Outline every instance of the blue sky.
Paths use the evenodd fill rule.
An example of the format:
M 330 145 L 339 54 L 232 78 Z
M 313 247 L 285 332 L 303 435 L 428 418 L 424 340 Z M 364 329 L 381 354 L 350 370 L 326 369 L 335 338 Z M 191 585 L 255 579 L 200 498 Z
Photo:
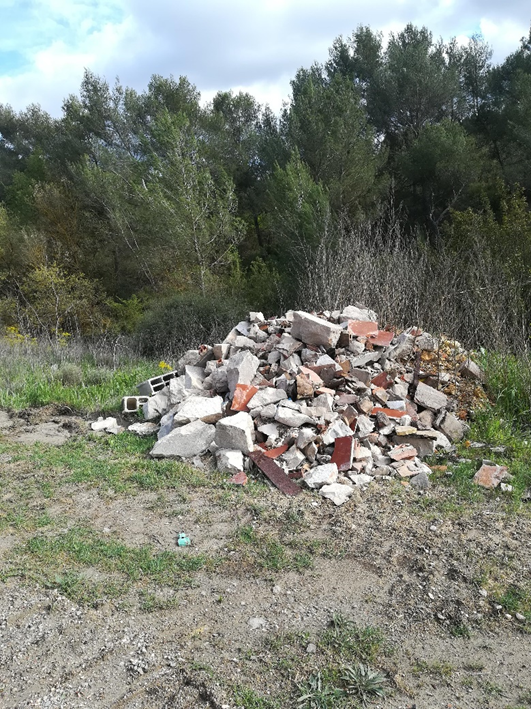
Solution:
M 208 100 L 220 89 L 247 90 L 277 111 L 289 94 L 289 80 L 299 67 L 326 60 L 328 48 L 339 34 L 348 35 L 361 23 L 386 33 L 401 30 L 407 22 L 428 26 L 435 36 L 447 39 L 455 35 L 462 41 L 479 30 L 494 49 L 494 61 L 500 61 L 518 46 L 520 38 L 529 32 L 531 10 L 528 1 L 512 0 L 502 3 L 497 0 L 375 0 L 369 3 L 354 0 L 152 0 L 0 0 L 0 103 L 9 103 L 18 111 L 36 102 L 55 116 L 60 114 L 62 99 L 78 90 L 85 67 L 113 82 L 118 76 L 123 84 L 142 90 L 152 74 L 187 76 Z

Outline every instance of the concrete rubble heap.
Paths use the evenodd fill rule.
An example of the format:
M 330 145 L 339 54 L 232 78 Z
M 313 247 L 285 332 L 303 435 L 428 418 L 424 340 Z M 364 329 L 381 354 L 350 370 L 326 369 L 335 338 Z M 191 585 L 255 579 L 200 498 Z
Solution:
M 124 414 L 141 409 L 147 422 L 159 422 L 158 440 L 151 452 L 151 456 L 192 459 L 210 454 L 220 469 L 232 475 L 256 465 L 285 494 L 297 494 L 305 486 L 340 505 L 347 501 L 355 488 L 379 479 L 399 478 L 425 490 L 431 470 L 421 459 L 443 449 L 448 451 L 467 431 L 455 399 L 443 391 L 456 391 L 456 378 L 476 379 L 478 387 L 483 374 L 456 342 L 463 365 L 452 381 L 442 370 L 435 375 L 422 369 L 440 345 L 434 337 L 413 327 L 399 334 L 379 328 L 375 312 L 351 305 L 342 311 L 313 314 L 292 310 L 282 317 L 266 320 L 261 313 L 251 312 L 248 319 L 237 324 L 223 342 L 187 351 L 160 385 L 160 376 L 139 385 L 140 397 L 124 397 Z

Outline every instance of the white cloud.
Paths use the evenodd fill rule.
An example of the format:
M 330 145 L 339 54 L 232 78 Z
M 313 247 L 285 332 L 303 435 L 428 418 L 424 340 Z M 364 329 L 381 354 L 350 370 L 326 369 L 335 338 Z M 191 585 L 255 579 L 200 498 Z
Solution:
M 501 7 L 498 0 L 378 1 L 363 5 L 349 0 L 274 0 L 194 0 L 102 0 L 31 0 L 21 3 L 10 0 L 0 0 L 3 21 L 0 27 L 0 100 L 22 110 L 29 102 L 37 102 L 57 116 L 64 97 L 78 90 L 85 66 L 113 82 L 117 75 L 124 84 L 140 90 L 145 88 L 152 74 L 186 76 L 202 91 L 204 100 L 211 98 L 217 90 L 246 90 L 277 111 L 289 94 L 289 81 L 299 67 L 327 59 L 328 49 L 338 34 L 349 36 L 358 24 L 368 24 L 375 30 L 399 32 L 408 21 L 429 27 L 435 37 L 449 38 L 458 35 L 461 42 L 480 29 L 495 49 L 494 61 L 498 61 L 518 47 L 520 37 L 528 32 L 529 9 L 523 0 L 510 0 Z M 14 69 L 13 55 L 6 55 L 6 70 L 2 72 L 2 51 L 18 53 L 20 66 Z

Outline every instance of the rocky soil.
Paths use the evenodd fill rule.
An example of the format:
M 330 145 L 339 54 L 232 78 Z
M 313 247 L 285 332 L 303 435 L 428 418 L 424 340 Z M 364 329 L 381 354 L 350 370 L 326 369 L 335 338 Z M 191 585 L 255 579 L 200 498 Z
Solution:
M 83 606 L 37 575 L 18 574 L 13 552 L 36 532 L 5 517 L 21 487 L 32 484 L 38 473 L 28 465 L 25 450 L 39 451 L 50 444 L 49 431 L 68 433 L 66 446 L 89 435 L 86 421 L 50 409 L 2 419 L 2 476 L 11 486 L 0 491 L 4 521 L 1 538 L 0 635 L 0 704 L 7 709 L 27 707 L 102 708 L 257 708 L 297 706 L 298 686 L 331 659 L 321 639 L 333 615 L 339 613 L 361 627 L 379 627 L 385 638 L 385 649 L 374 663 L 388 675 L 391 693 L 373 706 L 389 708 L 459 709 L 485 707 L 526 707 L 531 701 L 531 642 L 530 625 L 498 602 L 501 588 L 527 588 L 531 571 L 531 516 L 525 509 L 514 514 L 499 493 L 481 492 L 480 500 L 464 501 L 442 475 L 426 492 L 403 486 L 396 480 L 383 480 L 355 493 L 340 509 L 310 489 L 295 498 L 284 497 L 278 490 L 263 486 L 253 492 L 241 491 L 236 498 L 191 485 L 185 491 L 164 490 L 119 494 L 94 485 L 64 482 L 52 499 L 32 498 L 29 502 L 69 528 L 80 523 L 136 549 L 145 546 L 165 551 L 214 556 L 221 562 L 194 575 L 191 583 L 175 591 L 165 586 L 155 589 L 153 606 L 138 601 L 144 583 L 141 578 L 120 597 Z M 303 543 L 311 558 L 300 568 L 257 562 L 259 539 L 279 540 L 288 551 Z M 251 529 L 256 542 L 245 545 L 234 542 L 240 529 Z M 193 546 L 178 550 L 176 539 L 184 529 Z M 87 566 L 82 573 L 96 581 L 102 571 Z M 32 436 L 45 430 L 40 444 Z

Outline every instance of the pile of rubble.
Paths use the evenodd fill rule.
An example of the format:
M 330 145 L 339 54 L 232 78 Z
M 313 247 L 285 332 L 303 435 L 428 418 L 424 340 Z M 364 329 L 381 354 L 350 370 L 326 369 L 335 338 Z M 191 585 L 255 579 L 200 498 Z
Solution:
M 145 421 L 128 427 L 141 434 L 157 432 L 158 438 L 150 454 L 157 458 L 195 459 L 206 454 L 214 455 L 218 469 L 234 475 L 233 481 L 243 483 L 253 463 L 284 493 L 293 495 L 301 492 L 301 483 L 340 505 L 349 498 L 355 486 L 366 485 L 376 478 L 398 477 L 422 489 L 429 486 L 430 468 L 421 459 L 439 450 L 449 451 L 467 430 L 455 398 L 446 395 L 467 379 L 480 387 L 482 372 L 457 343 L 452 343 L 460 364 L 458 373 L 423 369 L 423 361 L 432 362 L 442 343 L 432 336 L 415 328 L 398 333 L 379 329 L 375 312 L 350 305 L 341 312 L 325 312 L 317 315 L 291 310 L 284 317 L 266 320 L 261 313 L 250 313 L 248 319 L 237 324 L 222 343 L 187 351 L 172 371 L 139 384 L 139 395 L 123 398 L 124 414 L 142 410 Z

